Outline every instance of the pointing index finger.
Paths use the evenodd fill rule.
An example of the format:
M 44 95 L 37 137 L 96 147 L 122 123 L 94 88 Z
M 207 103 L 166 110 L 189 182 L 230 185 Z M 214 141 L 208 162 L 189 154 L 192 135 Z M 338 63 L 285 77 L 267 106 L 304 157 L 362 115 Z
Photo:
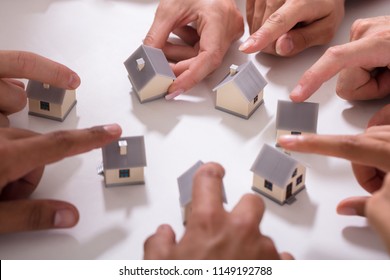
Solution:
M 33 53 L 20 51 L 0 51 L 0 78 L 23 78 L 35 80 L 49 84 L 57 87 L 69 89 L 76 89 L 80 84 L 80 78 L 75 72 L 63 65 L 46 58 Z

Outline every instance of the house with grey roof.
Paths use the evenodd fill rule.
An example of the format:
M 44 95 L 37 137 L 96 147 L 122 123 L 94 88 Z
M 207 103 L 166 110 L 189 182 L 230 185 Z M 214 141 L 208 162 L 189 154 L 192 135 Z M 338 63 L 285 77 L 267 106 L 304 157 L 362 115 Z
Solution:
M 317 125 L 318 119 L 319 103 L 314 103 L 308 102 L 296 103 L 288 101 L 279 100 L 277 107 L 276 126 L 277 134 L 277 138 L 282 135 L 299 135 L 304 134 L 317 133 Z
M 179 177 L 177 179 L 179 190 L 179 198 L 182 212 L 183 224 L 187 224 L 186 223 L 188 219 L 188 216 L 191 211 L 192 194 L 193 180 L 195 174 L 198 169 L 204 164 L 202 161 L 198 161 L 191 167 L 186 171 Z M 227 202 L 226 197 L 224 186 L 222 188 L 222 192 L 223 200 L 225 203 Z
M 138 98 L 141 103 L 154 100 L 163 97 L 167 92 L 169 87 L 176 78 L 164 54 L 161 49 L 154 48 L 149 46 L 141 45 L 124 63 L 128 73 L 128 77 Z
M 290 204 L 296 200 L 295 195 L 305 188 L 305 182 L 306 168 L 296 160 L 290 156 L 269 145 L 265 144 L 256 159 L 251 168 L 253 175 L 253 184 L 252 189 L 261 194 L 282 205 L 286 203 Z
M 216 108 L 218 109 L 246 119 L 248 119 L 263 102 L 263 90 L 267 83 L 264 78 L 253 63 L 250 61 L 239 66 L 233 64 L 230 66 L 230 70 L 226 77 L 212 90 L 216 92 Z
M 107 187 L 116 186 L 140 184 L 144 184 L 144 168 L 146 165 L 146 158 L 144 138 L 143 136 L 136 136 L 132 137 L 125 137 L 111 143 L 103 147 L 102 150 L 103 163 L 98 172 L 99 174 L 104 176 L 105 180 L 105 184 Z
M 63 121 L 65 119 L 77 102 L 76 97 L 75 90 L 68 90 L 59 88 L 46 84 L 37 81 L 29 80 L 26 91 L 28 100 L 29 110 L 29 114 L 32 115 L 42 117 L 59 121 Z

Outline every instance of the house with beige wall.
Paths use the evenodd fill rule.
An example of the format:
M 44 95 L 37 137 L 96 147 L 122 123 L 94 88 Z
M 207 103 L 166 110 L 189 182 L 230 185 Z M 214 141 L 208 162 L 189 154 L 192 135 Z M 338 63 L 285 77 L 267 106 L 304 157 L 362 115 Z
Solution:
M 263 90 L 267 83 L 254 64 L 250 61 L 242 65 L 238 66 L 234 64 L 230 66 L 230 71 L 222 81 L 212 90 L 216 92 L 216 108 L 218 109 L 246 119 L 248 119 L 263 102 Z
M 128 73 L 128 77 L 138 98 L 141 103 L 154 100 L 163 97 L 167 92 L 169 87 L 176 78 L 164 54 L 161 49 L 154 48 L 149 46 L 141 45 L 124 63 Z
M 142 136 L 136 136 L 134 137 L 128 137 L 122 138 L 107 145 L 102 148 L 103 163 L 99 171 L 99 174 L 104 176 L 106 187 L 139 184 L 144 184 L 144 168 L 146 165 L 146 159 L 144 137 Z
M 289 101 L 279 100 L 277 107 L 276 124 L 277 138 L 283 135 L 296 135 L 317 133 L 317 128 L 319 105 L 318 103 L 305 102 L 297 103 Z
M 305 188 L 305 182 L 306 168 L 296 160 L 287 154 L 282 152 L 277 149 L 265 144 L 256 159 L 251 168 L 253 175 L 253 184 L 252 189 L 261 194 L 282 205 L 286 203 L 290 204 L 296 200 L 295 196 Z
M 76 97 L 75 90 L 68 90 L 59 88 L 46 84 L 37 81 L 29 80 L 26 91 L 27 93 L 29 110 L 29 114 L 32 115 L 55 120 L 59 121 L 63 121 L 65 119 L 77 102 Z

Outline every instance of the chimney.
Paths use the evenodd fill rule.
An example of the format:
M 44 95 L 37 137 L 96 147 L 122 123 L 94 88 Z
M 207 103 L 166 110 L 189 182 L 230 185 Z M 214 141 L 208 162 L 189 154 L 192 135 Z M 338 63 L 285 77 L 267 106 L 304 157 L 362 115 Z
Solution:
M 238 71 L 238 66 L 234 64 L 233 63 L 230 67 L 230 76 L 234 76 Z
M 127 153 L 127 141 L 125 140 L 119 140 L 118 143 L 120 151 L 120 155 L 126 155 Z
M 43 83 L 44 90 L 45 89 L 49 89 L 50 87 L 50 85 L 46 83 Z
M 143 58 L 140 58 L 136 60 L 137 64 L 137 67 L 138 71 L 142 71 L 145 66 L 145 62 Z

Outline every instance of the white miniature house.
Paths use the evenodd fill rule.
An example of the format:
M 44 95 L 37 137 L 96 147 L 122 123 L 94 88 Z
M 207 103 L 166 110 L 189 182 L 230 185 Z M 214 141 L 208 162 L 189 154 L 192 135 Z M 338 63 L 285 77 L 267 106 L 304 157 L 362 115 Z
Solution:
M 163 97 L 167 92 L 169 87 L 176 78 L 164 54 L 161 49 L 154 48 L 149 46 L 141 45 L 124 63 L 128 73 L 128 77 L 138 98 L 141 103 L 154 100 Z
M 240 66 L 234 65 L 231 65 L 229 72 L 226 76 L 212 91 L 216 91 L 216 108 L 218 109 L 246 119 L 248 119 L 263 102 L 263 90 L 267 83 L 253 63 L 250 61 Z
M 253 184 L 252 189 L 261 194 L 282 205 L 286 203 L 290 204 L 296 200 L 295 196 L 305 188 L 305 182 L 306 168 L 296 160 L 290 156 L 282 152 L 277 149 L 265 144 L 259 154 L 252 166 L 251 170 L 253 173 Z
M 37 81 L 29 80 L 26 91 L 27 93 L 29 110 L 29 114 L 32 115 L 55 120 L 59 121 L 63 121 L 65 119 L 77 102 L 76 97 L 75 90 L 68 90 L 55 87 Z
M 277 107 L 276 126 L 277 134 L 277 138 L 283 135 L 296 135 L 317 133 L 317 128 L 319 105 L 318 103 L 304 102 L 300 103 L 296 103 L 288 101 L 279 100 Z
M 99 174 L 104 176 L 105 180 L 106 187 L 115 186 L 140 184 L 144 184 L 144 168 L 146 165 L 146 160 L 144 138 L 143 136 L 137 136 L 133 137 L 128 137 L 122 138 L 107 145 L 102 148 L 103 164 L 99 170 Z

